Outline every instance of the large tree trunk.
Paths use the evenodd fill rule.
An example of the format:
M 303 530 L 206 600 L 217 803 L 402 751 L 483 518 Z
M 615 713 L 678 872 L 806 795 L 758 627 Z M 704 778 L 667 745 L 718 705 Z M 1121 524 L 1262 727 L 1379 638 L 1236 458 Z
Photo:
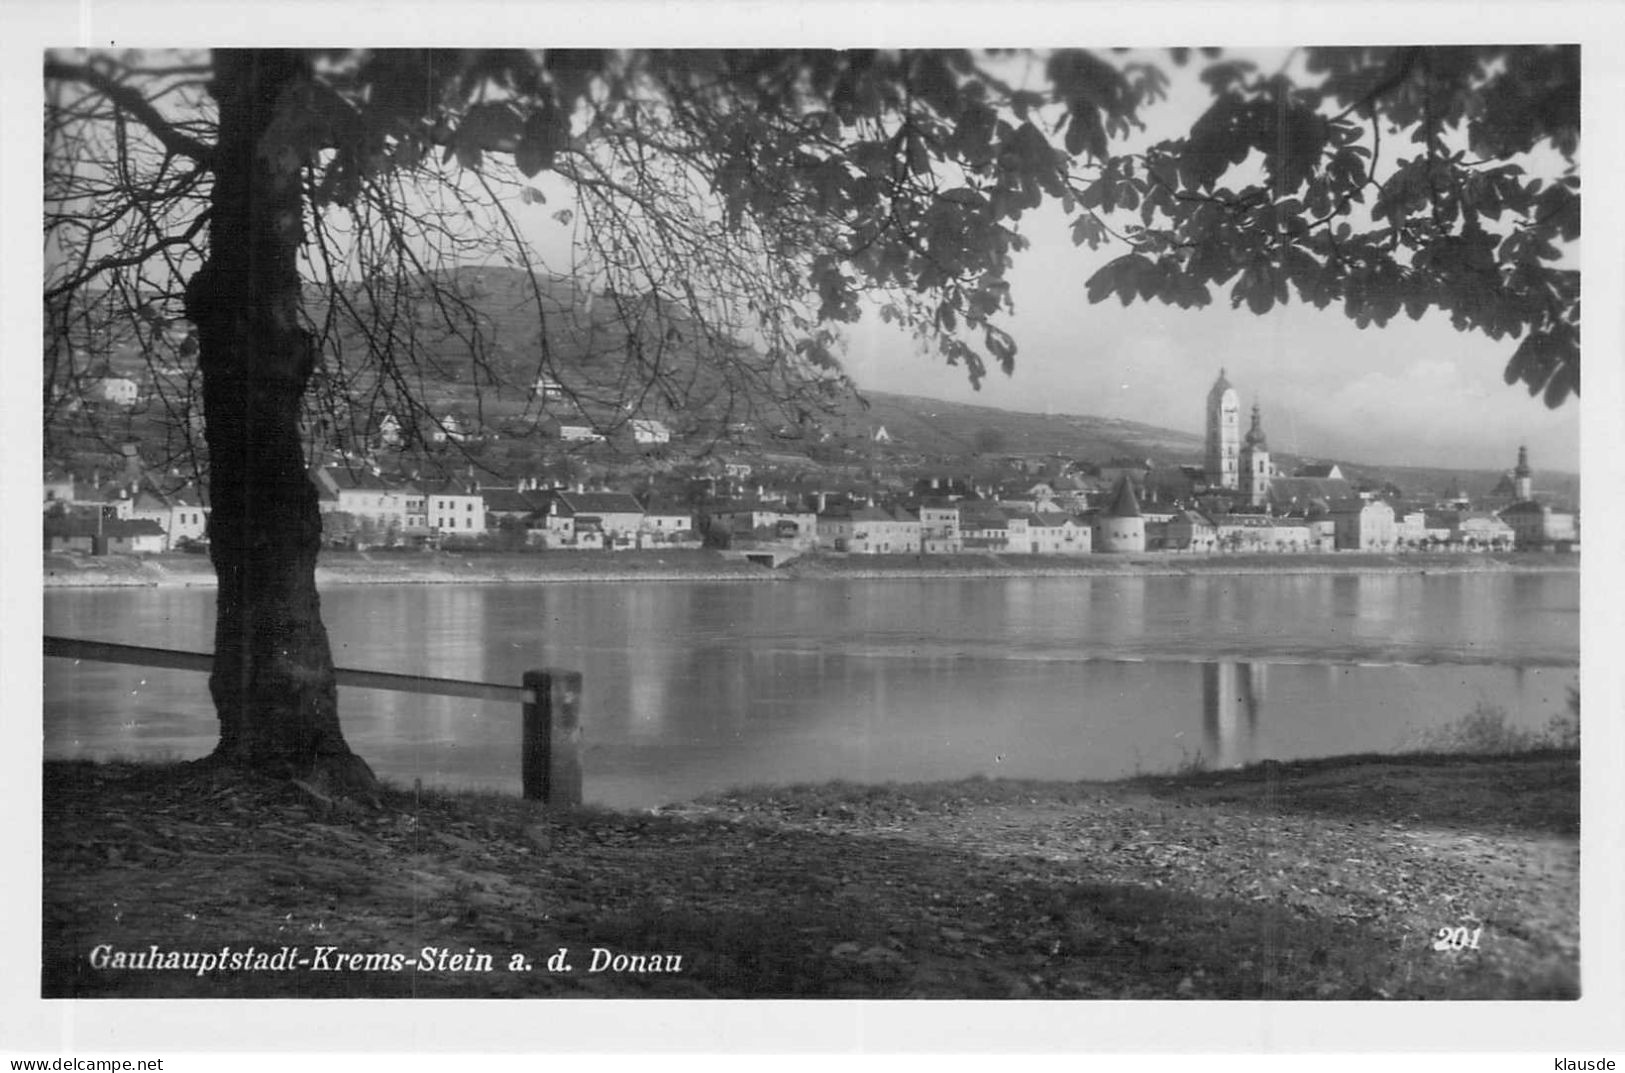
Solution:
M 302 157 L 275 144 L 289 126 L 272 122 L 307 72 L 305 59 L 295 52 L 218 50 L 212 91 L 219 103 L 219 134 L 210 222 L 209 259 L 187 286 L 187 314 L 198 328 L 209 469 L 211 555 L 219 580 L 214 666 L 210 686 L 221 727 L 213 760 L 278 776 L 318 778 L 329 786 L 352 789 L 372 786 L 372 772 L 346 745 L 339 726 L 333 663 L 314 581 L 321 526 L 315 489 L 306 473 L 298 424 L 300 403 L 314 366 L 313 343 L 298 321 L 301 287 L 297 264 L 303 228 Z

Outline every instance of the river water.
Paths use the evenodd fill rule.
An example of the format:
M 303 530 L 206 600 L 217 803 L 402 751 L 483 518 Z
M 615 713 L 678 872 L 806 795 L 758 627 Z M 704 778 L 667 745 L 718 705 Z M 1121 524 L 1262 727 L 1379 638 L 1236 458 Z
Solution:
M 977 775 L 1070 779 L 1110 778 L 1198 762 L 1213 766 L 1397 748 L 1485 706 L 1502 709 L 1512 724 L 1536 729 L 1564 710 L 1579 664 L 1579 573 L 1481 573 L 749 582 L 687 582 L 335 587 L 323 594 L 323 612 L 340 666 L 517 684 L 526 668 L 561 667 L 583 672 L 586 799 L 615 807 L 645 807 L 739 785 L 829 780 L 910 781 Z M 210 750 L 217 733 L 203 674 L 50 659 L 44 663 L 44 732 L 47 757 L 197 757 Z M 381 775 L 403 783 L 518 790 L 518 706 L 341 688 L 345 736 Z M 211 647 L 214 592 L 185 589 L 48 590 L 44 623 L 48 634 L 201 651 Z

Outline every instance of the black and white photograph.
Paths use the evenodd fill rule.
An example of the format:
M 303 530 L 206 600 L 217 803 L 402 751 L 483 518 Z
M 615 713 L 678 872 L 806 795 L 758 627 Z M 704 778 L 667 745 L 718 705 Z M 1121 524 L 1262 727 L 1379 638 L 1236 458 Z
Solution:
M 1608 653 L 1618 540 L 1619 208 L 1592 203 L 1582 244 L 1582 117 L 1592 172 L 1617 173 L 1620 41 L 1583 24 L 1588 4 L 1517 8 L 1414 4 L 1415 27 L 1290 19 L 1274 5 L 1218 5 L 1184 26 L 1171 5 L 988 6 L 936 33 L 898 4 L 799 9 L 756 36 L 703 20 L 708 9 L 606 4 L 550 30 L 543 5 L 336 5 L 332 29 L 309 25 L 310 5 L 269 6 L 237 26 L 139 20 L 144 4 L 52 20 L 8 56 L 8 142 L 6 337 L 15 355 L 41 341 L 41 379 L 6 404 L 17 497 L 39 454 L 43 571 L 16 553 L 6 680 L 25 692 L 7 718 L 13 855 L 38 883 L 9 898 L 16 1059 L 332 1051 L 367 1057 L 598 1050 L 1529 1053 L 1530 1066 L 1621 1056 L 1620 676 Z M 1610 324 L 1594 326 L 1582 445 L 1581 277 Z M 450 1011 L 490 1028 L 455 1039 Z

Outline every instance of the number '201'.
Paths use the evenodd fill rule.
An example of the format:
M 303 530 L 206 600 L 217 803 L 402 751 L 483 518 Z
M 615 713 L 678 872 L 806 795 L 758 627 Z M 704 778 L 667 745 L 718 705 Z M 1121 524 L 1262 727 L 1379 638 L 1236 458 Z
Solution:
M 1438 929 L 1432 948 L 1437 951 L 1468 949 L 1478 949 L 1480 936 L 1483 926 L 1470 930 L 1464 926 L 1444 927 Z

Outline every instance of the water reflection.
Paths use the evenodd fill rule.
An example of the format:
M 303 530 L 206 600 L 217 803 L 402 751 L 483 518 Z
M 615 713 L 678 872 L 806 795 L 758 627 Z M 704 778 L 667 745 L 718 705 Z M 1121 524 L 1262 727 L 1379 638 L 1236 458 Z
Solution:
M 1215 767 L 1237 767 L 1256 758 L 1254 745 L 1267 688 L 1267 664 L 1229 662 L 1202 663 L 1202 723 L 1205 761 Z
M 588 800 L 613 805 L 646 806 L 744 783 L 858 779 L 925 780 L 978 774 L 1060 779 L 1104 778 L 1174 768 L 1197 752 L 1213 765 L 1392 748 L 1419 729 L 1460 718 L 1482 702 L 1504 707 L 1515 724 L 1537 729 L 1562 708 L 1576 675 L 1578 578 L 1568 575 L 1481 577 L 1092 578 L 743 585 L 704 583 L 532 586 L 353 587 L 324 593 L 324 611 L 341 665 L 516 684 L 526 669 L 554 666 L 582 671 Z M 202 675 L 49 660 L 44 670 L 47 755 L 204 755 L 216 730 Z M 340 694 L 346 735 L 381 774 L 399 779 L 512 789 L 517 785 L 517 710 L 500 704 L 346 689 Z M 46 594 L 48 632 L 202 650 L 212 624 L 212 593 L 147 591 Z

